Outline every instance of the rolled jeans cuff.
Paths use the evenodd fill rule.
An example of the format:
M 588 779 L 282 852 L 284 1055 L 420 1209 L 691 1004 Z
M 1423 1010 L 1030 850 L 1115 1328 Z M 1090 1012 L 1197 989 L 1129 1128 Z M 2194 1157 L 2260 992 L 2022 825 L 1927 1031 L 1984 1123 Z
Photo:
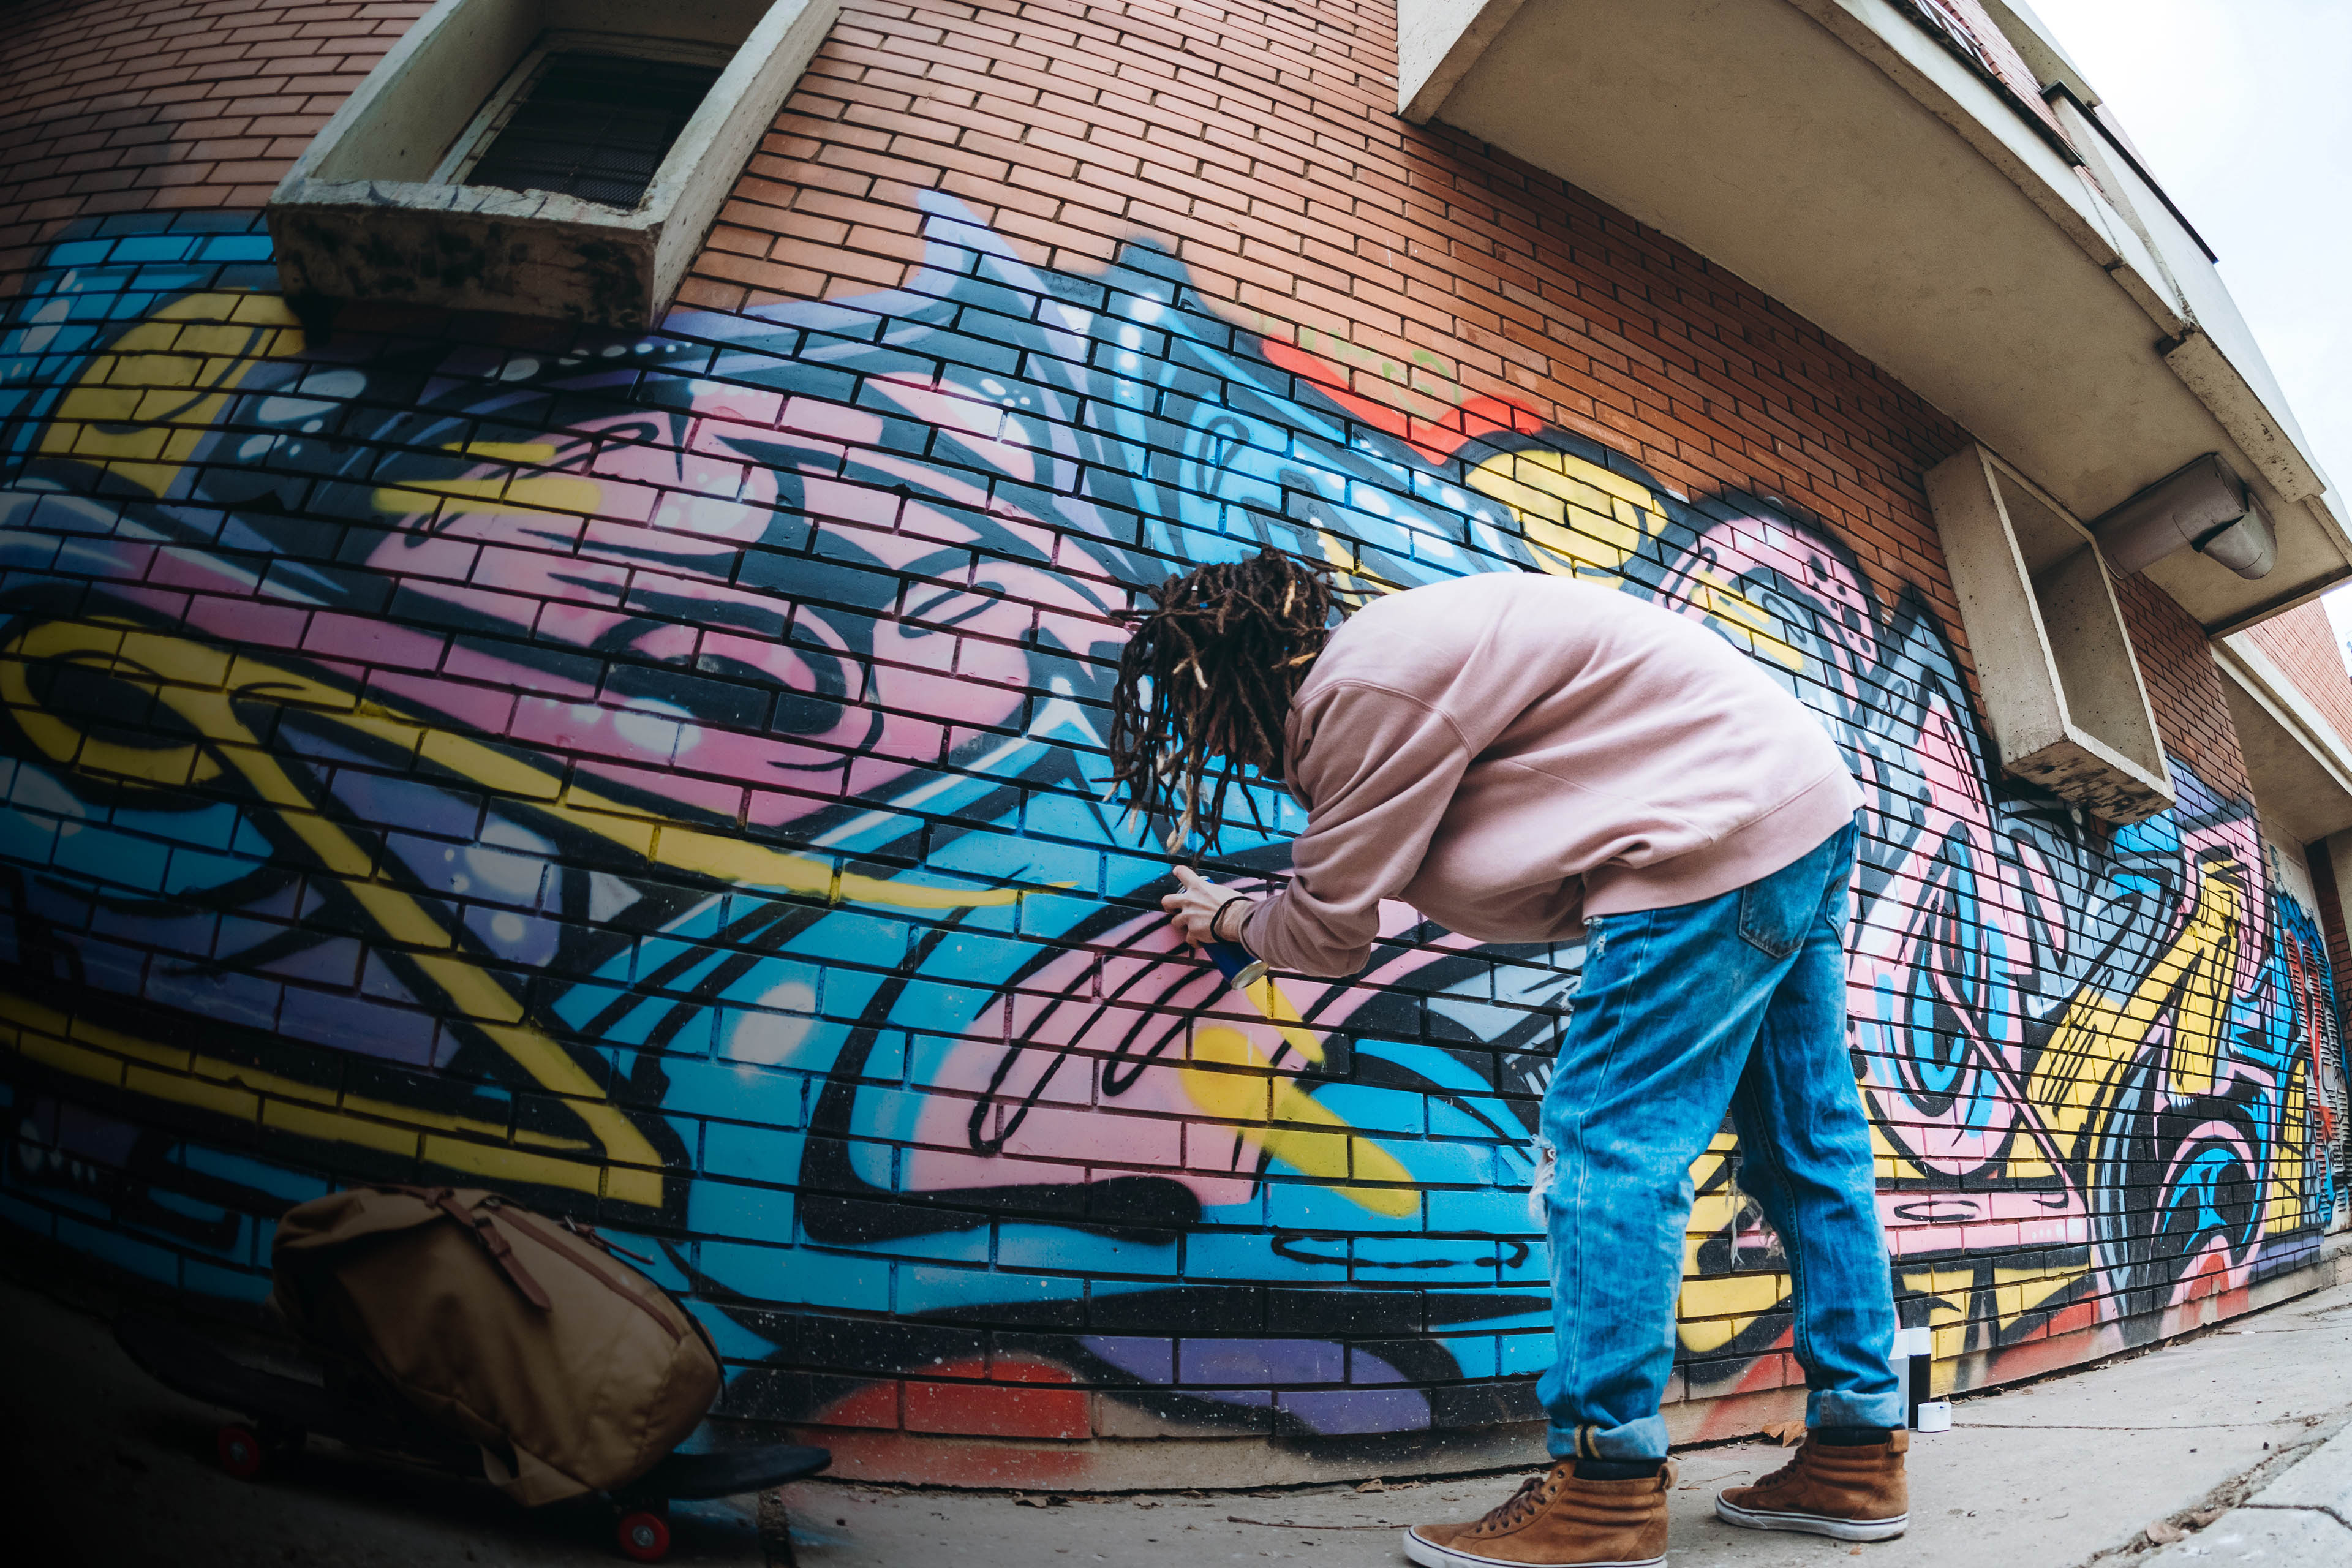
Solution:
M 1811 1391 L 1807 1401 L 1806 1424 L 1809 1428 L 1826 1426 L 1863 1426 L 1895 1429 L 1907 1426 L 1907 1401 L 1902 1393 L 1861 1394 L 1830 1389 Z
M 1667 1426 L 1663 1415 L 1651 1415 L 1612 1427 L 1549 1426 L 1548 1448 L 1556 1460 L 1581 1458 L 1638 1461 L 1667 1458 L 1670 1446 Z

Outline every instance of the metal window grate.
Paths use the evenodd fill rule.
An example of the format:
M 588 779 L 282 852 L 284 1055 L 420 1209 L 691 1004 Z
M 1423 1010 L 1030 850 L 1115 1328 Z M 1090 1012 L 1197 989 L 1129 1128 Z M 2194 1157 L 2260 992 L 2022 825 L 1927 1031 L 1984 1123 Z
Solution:
M 643 198 L 657 168 L 720 72 L 711 67 L 579 52 L 551 54 L 463 183 L 469 184 L 563 194 L 622 209 L 635 208 Z

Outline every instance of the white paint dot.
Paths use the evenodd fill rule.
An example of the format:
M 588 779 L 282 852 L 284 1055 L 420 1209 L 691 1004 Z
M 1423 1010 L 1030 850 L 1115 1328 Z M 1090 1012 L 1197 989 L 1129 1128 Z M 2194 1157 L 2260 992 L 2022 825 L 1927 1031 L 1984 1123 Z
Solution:
M 540 883 L 541 866 L 537 860 L 488 849 L 476 848 L 467 851 L 466 860 L 469 874 L 489 887 L 511 894 L 521 894 L 535 890 Z
M 814 1025 L 813 1014 L 815 999 L 813 985 L 795 979 L 780 984 L 762 994 L 759 1005 L 763 1010 L 739 1014 L 728 1038 L 727 1052 L 735 1060 L 760 1065 L 774 1065 L 785 1059 L 806 1037 Z
M 255 412 L 261 420 L 274 424 L 293 424 L 307 422 L 307 428 L 317 429 L 319 417 L 333 410 L 334 405 L 313 398 L 279 395 L 263 399 Z
M 71 301 L 65 298 L 58 298 L 30 316 L 31 321 L 41 324 L 27 331 L 20 342 L 20 350 L 26 353 L 38 353 L 47 348 L 59 330 L 57 324 L 69 320 Z M 70 287 L 75 275 L 68 273 L 66 282 Z
M 615 731 L 625 742 L 642 752 L 667 755 L 683 755 L 699 741 L 699 727 L 680 721 L 692 718 L 688 710 L 675 704 L 651 699 L 636 699 L 613 716 Z
M 711 534 L 723 534 L 732 531 L 743 522 L 750 510 L 732 500 L 702 496 L 692 501 L 688 508 L 688 525 L 695 531 Z

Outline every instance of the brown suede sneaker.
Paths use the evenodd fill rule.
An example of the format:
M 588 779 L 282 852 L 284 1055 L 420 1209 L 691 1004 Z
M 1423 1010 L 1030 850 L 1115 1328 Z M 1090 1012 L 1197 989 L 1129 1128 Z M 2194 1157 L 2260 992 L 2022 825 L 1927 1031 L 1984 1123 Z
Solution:
M 1717 1497 L 1716 1512 L 1723 1521 L 1745 1528 L 1807 1532 L 1851 1542 L 1875 1542 L 1901 1536 L 1907 1526 L 1907 1487 L 1904 1457 L 1909 1446 L 1909 1431 L 1896 1428 L 1885 1443 L 1856 1447 L 1818 1445 L 1809 1435 L 1790 1462 L 1754 1486 L 1726 1489 Z
M 1617 1480 L 1577 1479 L 1572 1459 L 1525 1482 L 1514 1497 L 1479 1520 L 1466 1524 L 1416 1526 L 1405 1534 L 1402 1544 L 1409 1560 L 1428 1568 L 1654 1568 L 1664 1562 L 1667 1531 L 1666 1497 L 1674 1483 L 1674 1466 L 1666 1464 L 1656 1478 Z

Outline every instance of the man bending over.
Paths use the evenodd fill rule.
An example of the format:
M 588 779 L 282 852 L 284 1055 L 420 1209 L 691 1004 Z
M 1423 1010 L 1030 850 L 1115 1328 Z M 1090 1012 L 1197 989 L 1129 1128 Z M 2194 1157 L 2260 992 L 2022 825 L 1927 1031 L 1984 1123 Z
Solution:
M 1137 611 L 1114 698 L 1112 761 L 1139 806 L 1213 837 L 1226 783 L 1240 767 L 1285 783 L 1308 813 L 1285 890 L 1254 900 L 1179 868 L 1182 890 L 1162 900 L 1184 942 L 1235 942 L 1276 969 L 1341 977 L 1367 963 L 1383 900 L 1402 900 L 1447 929 L 1484 942 L 1586 942 L 1584 973 L 1540 1112 L 1557 1360 L 1538 1384 L 1555 1466 L 1479 1521 L 1410 1531 L 1405 1552 L 1429 1568 L 1521 1564 L 1622 1568 L 1664 1563 L 1671 1471 L 1661 1400 L 1672 1361 L 1693 1165 L 1729 1110 L 1743 1151 L 1742 1182 L 1783 1242 L 1793 1288 L 1794 1352 L 1808 1374 L 1807 1437 L 1788 1467 L 1716 1500 L 1729 1523 L 1866 1542 L 1900 1535 L 1907 1523 L 1903 1396 L 1888 1363 L 1894 1321 L 1867 1123 L 1846 1050 L 1843 935 L 1861 795 L 1833 743 L 1805 708 L 1714 633 L 1633 596 L 1549 576 L 1498 571 L 1383 596 L 1331 630 L 1333 598 L 1324 574 L 1270 551 L 1169 580 Z

